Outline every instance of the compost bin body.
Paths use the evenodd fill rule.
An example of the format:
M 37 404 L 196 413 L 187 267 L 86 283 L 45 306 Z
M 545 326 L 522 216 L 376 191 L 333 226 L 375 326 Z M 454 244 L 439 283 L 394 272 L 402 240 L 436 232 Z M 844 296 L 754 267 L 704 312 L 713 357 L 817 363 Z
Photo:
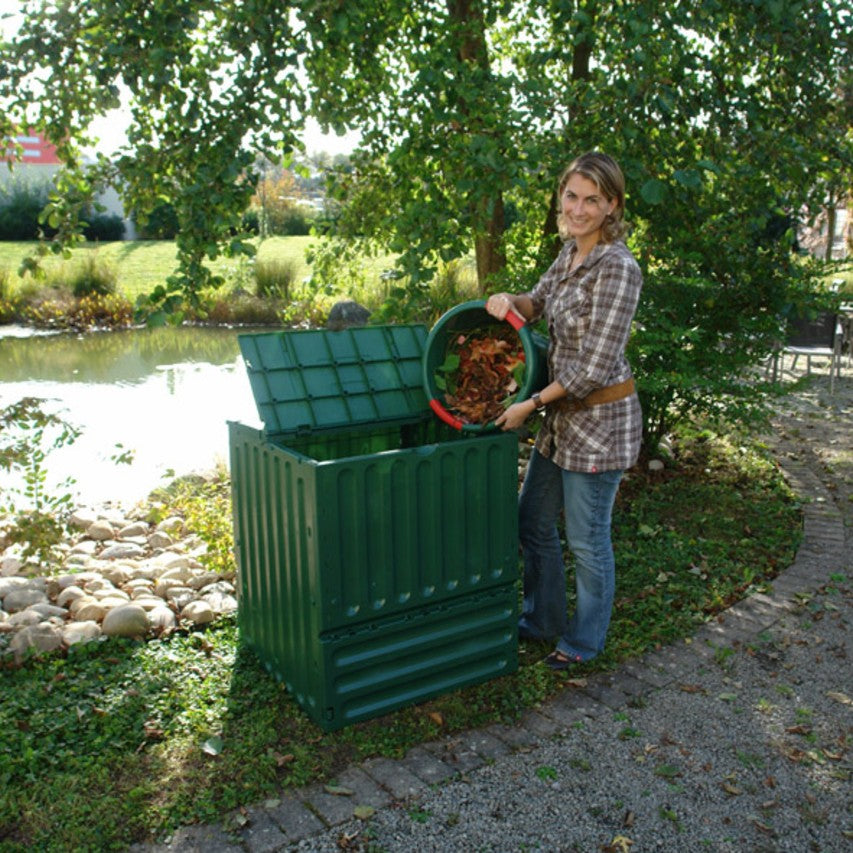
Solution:
M 339 331 L 293 331 L 239 336 L 264 429 L 229 423 L 235 542 L 240 594 L 239 617 L 242 636 L 274 676 L 281 679 L 311 718 L 329 731 L 458 688 L 514 671 L 517 666 L 517 436 L 498 432 L 469 437 L 447 427 L 432 416 L 420 377 L 426 329 L 421 326 L 379 326 Z

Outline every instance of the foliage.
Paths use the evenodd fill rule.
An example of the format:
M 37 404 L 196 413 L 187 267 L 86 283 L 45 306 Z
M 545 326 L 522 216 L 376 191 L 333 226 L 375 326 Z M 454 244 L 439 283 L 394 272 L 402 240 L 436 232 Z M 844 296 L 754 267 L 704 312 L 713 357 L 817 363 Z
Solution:
M 47 563 L 64 532 L 63 517 L 70 510 L 73 498 L 72 490 L 75 480 L 68 478 L 58 485 L 56 493 L 47 489 L 47 458 L 53 450 L 75 443 L 80 431 L 56 414 L 44 411 L 44 401 L 34 398 L 24 398 L 0 411 L 0 470 L 19 476 L 21 484 L 9 486 L 0 503 L 0 517 L 5 516 L 5 535 L 8 541 L 22 544 L 22 553 L 25 558 L 36 557 L 41 563 Z
M 272 167 L 271 169 L 264 163 L 252 202 L 259 215 L 259 229 L 262 236 L 277 235 L 309 235 L 314 217 L 313 212 L 303 199 L 303 191 L 293 170 Z
M 242 644 L 235 623 L 229 616 L 205 631 L 179 630 L 166 639 L 145 643 L 114 639 L 72 647 L 67 653 L 34 658 L 3 672 L 4 695 L 0 708 L 0 840 L 15 849 L 124 849 L 136 840 L 161 838 L 181 824 L 219 819 L 241 805 L 280 794 L 280 790 L 331 779 L 347 764 L 377 755 L 400 757 L 413 746 L 477 726 L 513 721 L 563 687 L 563 679 L 540 664 L 542 646 L 522 646 L 518 672 L 331 733 L 321 732 Z M 679 466 L 659 476 L 632 472 L 620 492 L 614 517 L 615 544 L 620 567 L 613 623 L 605 655 L 583 668 L 582 674 L 612 667 L 615 663 L 695 631 L 696 626 L 750 589 L 760 588 L 791 560 L 798 541 L 798 510 L 779 473 L 756 446 L 734 445 L 707 432 L 686 436 L 678 443 Z M 158 516 L 188 509 L 208 543 L 222 534 L 221 517 L 231 518 L 225 483 L 185 484 L 153 496 Z M 225 563 L 228 546 L 216 552 Z
M 68 284 L 72 293 L 76 297 L 82 297 L 92 295 L 106 295 L 116 293 L 117 271 L 109 264 L 99 259 L 96 253 L 90 253 L 83 257 L 73 268 Z
M 84 213 L 86 225 L 83 229 L 83 235 L 87 241 L 115 241 L 124 239 L 125 233 L 125 226 L 121 217 L 117 214 L 109 214 L 98 212 Z
M 669 311 L 644 311 L 638 353 L 653 442 L 686 412 L 728 408 L 735 419 L 746 413 L 737 392 L 745 366 L 770 352 L 772 316 L 801 271 L 785 257 L 793 245 L 793 225 L 851 185 L 849 5 L 836 0 L 696 0 L 680 4 L 579 0 L 551 3 L 468 0 L 413 5 L 402 0 L 372 0 L 356 4 L 192 2 L 141 15 L 132 0 L 30 6 L 18 39 L 0 49 L 4 127 L 26 116 L 53 141 L 68 166 L 44 223 L 58 230 L 55 252 L 73 244 L 74 220 L 104 181 L 115 181 L 142 219 L 169 203 L 178 222 L 178 272 L 146 293 L 137 308 L 153 322 L 182 319 L 221 278 L 209 265 L 220 255 L 252 254 L 240 223 L 268 163 L 289 167 L 297 133 L 307 116 L 336 131 L 359 130 L 363 141 L 346 165 L 329 167 L 329 194 L 337 203 L 316 227 L 341 239 L 316 251 L 313 281 L 287 313 L 362 287 L 351 258 L 392 252 L 402 274 L 377 317 L 410 317 L 426 310 L 426 283 L 444 263 L 473 254 L 480 289 L 528 289 L 555 252 L 554 181 L 570 157 L 592 147 L 609 151 L 622 163 L 628 182 L 628 210 L 652 305 L 659 306 L 678 280 L 706 292 L 689 321 L 680 302 Z M 91 117 L 120 104 L 118 82 L 124 83 L 132 116 L 128 147 L 114 164 L 102 159 L 91 167 L 73 165 Z M 725 351 L 709 382 L 707 354 Z M 711 292 L 720 291 L 724 312 L 708 304 Z M 683 365 L 678 381 L 669 382 L 675 362 Z M 736 320 L 724 337 L 720 325 Z
M 38 239 L 41 231 L 39 217 L 48 200 L 50 188 L 49 182 L 13 174 L 0 181 L 0 240 L 7 241 Z
M 258 297 L 265 298 L 273 297 L 287 301 L 294 289 L 297 277 L 297 265 L 291 261 L 269 260 L 258 259 L 254 265 L 255 292 Z
M 211 476 L 203 479 L 192 477 L 177 479 L 165 489 L 151 495 L 153 521 L 159 522 L 168 515 L 177 514 L 184 518 L 186 527 L 198 535 L 207 544 L 207 551 L 202 560 L 209 569 L 223 573 L 233 572 L 234 564 L 230 482 L 227 469 L 221 467 Z

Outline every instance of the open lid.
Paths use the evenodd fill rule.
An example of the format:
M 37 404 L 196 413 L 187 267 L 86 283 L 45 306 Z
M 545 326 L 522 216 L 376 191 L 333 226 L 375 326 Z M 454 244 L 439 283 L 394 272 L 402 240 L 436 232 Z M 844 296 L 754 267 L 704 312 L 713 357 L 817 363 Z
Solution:
M 238 335 L 238 341 L 247 369 L 258 412 L 268 434 L 290 434 L 346 428 L 363 424 L 393 421 L 412 422 L 430 412 L 423 386 L 421 362 L 427 331 L 423 325 L 391 325 L 351 328 L 338 331 L 322 330 L 300 330 Z

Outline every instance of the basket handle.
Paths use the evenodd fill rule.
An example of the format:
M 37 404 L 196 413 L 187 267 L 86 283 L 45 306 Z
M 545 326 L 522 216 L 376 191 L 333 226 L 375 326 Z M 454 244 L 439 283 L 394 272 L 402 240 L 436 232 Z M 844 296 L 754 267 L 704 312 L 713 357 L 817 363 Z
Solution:
M 525 324 L 525 319 L 513 309 L 510 309 L 507 313 L 505 319 L 516 331 L 520 330 Z

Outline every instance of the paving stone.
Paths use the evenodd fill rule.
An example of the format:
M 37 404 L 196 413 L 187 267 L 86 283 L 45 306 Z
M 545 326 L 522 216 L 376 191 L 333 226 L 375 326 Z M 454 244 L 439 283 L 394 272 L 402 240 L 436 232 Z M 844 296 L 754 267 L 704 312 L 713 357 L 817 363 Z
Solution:
M 456 772 L 465 773 L 483 766 L 485 762 L 485 758 L 478 754 L 468 742 L 467 743 L 467 733 L 452 738 L 444 742 L 435 742 L 424 744 L 425 749 L 431 752 Z
M 415 775 L 429 785 L 442 782 L 454 776 L 457 771 L 424 747 L 416 747 L 409 751 L 402 761 L 403 765 Z
M 462 739 L 470 749 L 473 749 L 478 755 L 487 760 L 493 760 L 509 753 L 510 749 L 505 743 L 484 729 L 470 731 L 465 734 Z
M 378 783 L 388 790 L 395 799 L 407 799 L 415 795 L 427 787 L 426 783 L 409 770 L 401 761 L 384 758 L 367 759 L 362 765 L 366 773 Z
M 542 713 L 550 717 L 560 723 L 562 727 L 568 728 L 587 718 L 601 716 L 605 707 L 579 689 L 565 689 L 543 706 Z
M 523 713 L 520 724 L 538 736 L 546 739 L 552 737 L 559 732 L 562 728 L 561 724 L 554 719 L 537 710 L 530 710 Z
M 155 853 L 155 851 L 168 851 L 168 853 L 234 853 L 243 849 L 238 842 L 226 833 L 220 825 L 192 825 L 186 827 L 182 827 L 175 831 L 167 843 L 162 845 L 146 846 L 139 845 L 138 849 L 144 849 L 148 853 Z M 132 846 L 131 851 L 137 849 Z
M 267 810 L 270 818 L 277 824 L 290 841 L 298 841 L 324 830 L 324 824 L 304 803 L 292 796 L 286 796 L 281 799 L 278 805 Z
M 370 806 L 374 808 L 381 808 L 391 802 L 391 796 L 360 768 L 353 766 L 337 776 L 333 787 L 351 791 L 351 794 L 329 792 L 326 785 L 314 784 L 305 792 L 304 799 L 327 823 L 333 826 L 352 818 L 355 809 L 360 806 Z
M 495 724 L 486 728 L 490 733 L 501 740 L 514 750 L 522 750 L 535 748 L 539 745 L 540 740 L 535 733 L 528 729 L 520 722 L 514 725 Z
M 289 838 L 272 818 L 268 811 L 262 807 L 255 807 L 247 810 L 248 824 L 238 833 L 246 849 L 252 853 L 270 853 L 279 849 L 288 842 Z

